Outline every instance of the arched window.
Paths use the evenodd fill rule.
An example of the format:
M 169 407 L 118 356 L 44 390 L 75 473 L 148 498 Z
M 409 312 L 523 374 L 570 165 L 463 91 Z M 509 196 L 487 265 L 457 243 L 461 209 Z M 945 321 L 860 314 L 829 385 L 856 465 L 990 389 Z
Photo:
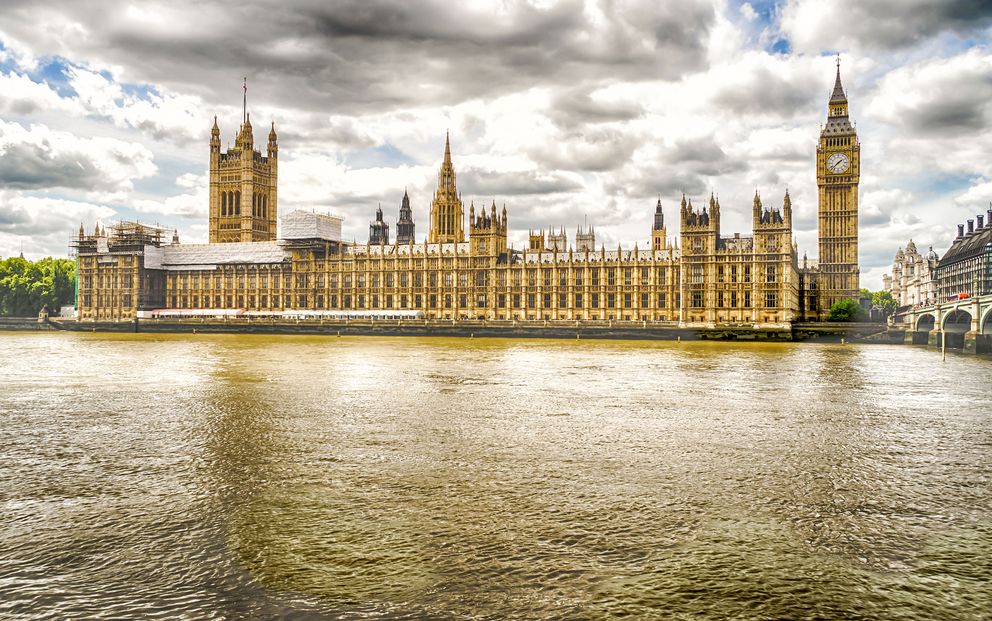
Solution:
M 262 199 L 262 217 L 267 220 L 267 196 L 263 194 Z
M 257 217 L 257 197 L 258 199 L 257 193 L 253 192 L 252 197 L 252 217 Z
M 227 192 L 221 192 L 220 197 L 220 215 L 223 217 L 227 215 L 226 211 L 227 209 Z
M 236 190 L 235 195 L 235 199 L 234 216 L 240 216 L 241 212 L 241 192 Z

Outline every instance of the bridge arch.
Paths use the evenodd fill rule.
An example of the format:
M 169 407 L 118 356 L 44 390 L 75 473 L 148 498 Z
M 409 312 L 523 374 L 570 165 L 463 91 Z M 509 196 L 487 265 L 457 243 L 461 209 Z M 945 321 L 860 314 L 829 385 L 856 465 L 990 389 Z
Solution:
M 967 333 L 971 328 L 972 316 L 968 311 L 961 308 L 957 308 L 946 315 L 943 320 L 943 330 L 952 333 Z
M 920 332 L 928 332 L 934 329 L 936 321 L 934 315 L 929 313 L 921 315 L 917 320 L 915 328 L 915 331 Z
M 984 316 L 979 326 L 979 332 L 984 335 L 992 335 L 992 305 L 990 305 L 988 309 L 986 309 Z

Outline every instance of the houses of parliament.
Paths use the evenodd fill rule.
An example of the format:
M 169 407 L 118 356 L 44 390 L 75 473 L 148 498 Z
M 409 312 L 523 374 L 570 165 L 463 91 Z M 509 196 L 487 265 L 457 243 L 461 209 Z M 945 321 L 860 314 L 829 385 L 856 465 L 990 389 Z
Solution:
M 88 232 L 81 226 L 73 245 L 78 258 L 78 316 L 80 320 L 133 320 L 159 308 L 218 316 L 233 312 L 261 315 L 283 311 L 345 311 L 435 319 L 676 322 L 683 327 L 718 327 L 722 325 L 786 326 L 794 322 L 825 319 L 833 302 L 859 296 L 858 229 L 859 142 L 850 118 L 839 65 L 816 152 L 819 261 L 800 260 L 793 234 L 793 208 L 787 191 L 774 200 L 755 194 L 751 203 L 752 233 L 725 234 L 720 227 L 723 207 L 713 194 L 700 206 L 683 196 L 678 209 L 679 236 L 669 235 L 660 199 L 645 218 L 651 241 L 648 247 L 597 248 L 594 229 L 579 229 L 571 245 L 564 230 L 531 232 L 526 249 L 508 246 L 509 215 L 506 206 L 463 204 L 448 137 L 431 204 L 427 234 L 418 241 L 409 195 L 404 193 L 392 240 L 380 207 L 370 225 L 368 243 L 343 241 L 340 218 L 300 210 L 283 215 L 278 232 L 278 142 L 274 123 L 269 132 L 265 155 L 255 149 L 250 117 L 245 113 L 234 145 L 222 153 L 216 117 L 211 131 L 209 185 L 209 244 L 182 244 L 174 234 L 170 243 L 160 229 L 130 222 Z

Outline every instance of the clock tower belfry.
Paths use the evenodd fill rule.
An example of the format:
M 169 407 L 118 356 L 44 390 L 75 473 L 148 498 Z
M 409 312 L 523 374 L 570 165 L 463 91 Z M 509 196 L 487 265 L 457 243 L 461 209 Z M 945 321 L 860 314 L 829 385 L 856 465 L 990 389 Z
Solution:
M 843 299 L 858 299 L 860 291 L 858 253 L 859 236 L 858 229 L 858 197 L 860 173 L 860 144 L 854 127 L 850 121 L 847 97 L 842 86 L 840 72 L 840 60 L 838 56 L 836 80 L 828 105 L 828 120 L 821 130 L 816 157 L 816 168 L 818 191 L 819 274 L 818 279 L 819 294 L 817 307 L 821 319 L 825 319 L 832 304 Z

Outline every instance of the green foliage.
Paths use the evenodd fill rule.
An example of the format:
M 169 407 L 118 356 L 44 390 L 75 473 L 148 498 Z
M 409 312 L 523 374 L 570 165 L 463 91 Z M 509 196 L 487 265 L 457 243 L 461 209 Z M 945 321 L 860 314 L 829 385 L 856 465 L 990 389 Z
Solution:
M 881 308 L 885 316 L 892 315 L 898 307 L 898 302 L 894 299 L 889 291 L 879 291 L 871 293 L 871 300 L 872 306 Z
M 861 306 L 858 301 L 851 299 L 837 301 L 832 305 L 829 312 L 828 321 L 837 322 L 855 322 L 866 321 L 868 318 L 868 314 Z
M 76 265 L 74 260 L 47 257 L 36 262 L 32 262 L 18 257 L 0 259 L 0 315 L 9 316 L 35 316 L 44 305 L 54 314 L 62 305 L 74 304 L 76 273 Z

